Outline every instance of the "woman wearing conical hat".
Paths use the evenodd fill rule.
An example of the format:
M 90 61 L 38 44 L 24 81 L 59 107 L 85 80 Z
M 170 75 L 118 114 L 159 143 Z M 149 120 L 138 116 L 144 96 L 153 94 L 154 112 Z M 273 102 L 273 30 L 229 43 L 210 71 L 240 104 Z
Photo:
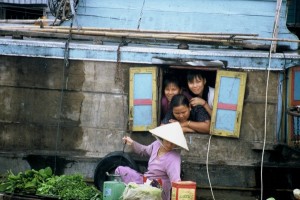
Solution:
M 163 200 L 170 200 L 171 183 L 176 182 L 181 180 L 180 176 L 181 168 L 181 160 L 180 153 L 174 150 L 175 147 L 180 147 L 188 150 L 187 144 L 180 125 L 178 122 L 176 122 L 161 126 L 149 131 L 158 139 L 147 146 L 141 144 L 133 140 L 129 137 L 124 137 L 123 140 L 128 145 L 132 146 L 133 151 L 141 156 L 145 156 L 150 157 L 148 163 L 147 171 L 143 174 L 140 173 L 128 167 L 119 166 L 115 171 L 115 173 L 120 175 L 124 183 L 134 182 L 138 184 L 143 184 L 143 176 L 150 180 L 157 179 L 162 179 L 162 190 L 163 188 L 162 197 Z

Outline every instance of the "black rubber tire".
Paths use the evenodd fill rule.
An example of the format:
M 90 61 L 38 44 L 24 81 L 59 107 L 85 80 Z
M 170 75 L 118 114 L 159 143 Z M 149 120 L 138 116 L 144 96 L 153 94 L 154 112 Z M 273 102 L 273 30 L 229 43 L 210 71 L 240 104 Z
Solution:
M 97 188 L 101 191 L 103 191 L 103 183 L 108 180 L 106 173 L 107 172 L 110 174 L 114 174 L 115 169 L 119 166 L 127 166 L 133 169 L 138 171 L 138 168 L 136 163 L 135 162 L 128 154 L 121 151 L 116 151 L 106 155 L 97 165 L 95 170 L 94 177 L 94 183 Z

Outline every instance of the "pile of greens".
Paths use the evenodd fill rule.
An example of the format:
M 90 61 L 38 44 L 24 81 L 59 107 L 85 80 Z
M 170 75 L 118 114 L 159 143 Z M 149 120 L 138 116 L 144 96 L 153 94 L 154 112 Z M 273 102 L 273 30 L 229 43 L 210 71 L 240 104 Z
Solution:
M 46 167 L 48 168 L 37 170 L 32 169 L 24 172 L 20 172 L 16 175 L 9 171 L 5 177 L 0 182 L 0 192 L 9 193 L 34 194 L 34 195 L 49 196 L 65 200 L 102 200 L 102 193 L 93 186 L 89 185 L 84 181 L 83 176 L 79 174 L 69 175 L 65 175 L 57 176 L 53 175 L 51 167 Z

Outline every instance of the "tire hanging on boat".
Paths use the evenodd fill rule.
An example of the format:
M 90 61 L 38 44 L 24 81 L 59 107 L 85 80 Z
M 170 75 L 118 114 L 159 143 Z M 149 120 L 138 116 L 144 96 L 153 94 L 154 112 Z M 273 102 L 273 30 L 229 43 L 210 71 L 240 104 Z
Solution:
M 97 165 L 95 170 L 94 177 L 94 183 L 97 188 L 101 191 L 103 191 L 103 183 L 108 180 L 106 173 L 107 172 L 110 174 L 114 174 L 115 169 L 119 166 L 127 166 L 137 171 L 138 171 L 138 168 L 136 163 L 128 154 L 121 151 L 116 151 L 106 155 Z

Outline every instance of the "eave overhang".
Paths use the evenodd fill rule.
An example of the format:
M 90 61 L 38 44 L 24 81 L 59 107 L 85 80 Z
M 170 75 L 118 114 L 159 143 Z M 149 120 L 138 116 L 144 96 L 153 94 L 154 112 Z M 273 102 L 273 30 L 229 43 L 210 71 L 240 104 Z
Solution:
M 69 60 L 80 60 L 101 61 L 129 63 L 154 64 L 163 64 L 164 60 L 172 61 L 175 65 L 177 61 L 189 63 L 206 60 L 211 61 L 220 61 L 227 64 L 224 66 L 227 68 L 262 70 L 268 69 L 269 61 L 269 51 L 226 49 L 195 49 L 185 50 L 169 47 L 135 46 L 123 46 L 118 49 L 118 44 L 105 45 L 89 44 L 82 44 L 71 41 L 69 45 Z M 32 57 L 39 57 L 60 59 L 64 59 L 65 51 L 65 41 L 43 41 L 21 40 L 3 38 L 5 39 L 0 39 L 0 55 Z M 273 53 L 269 70 L 282 70 L 300 64 L 300 56 L 298 52 L 287 52 L 283 53 Z M 120 56 L 118 57 L 118 50 Z

